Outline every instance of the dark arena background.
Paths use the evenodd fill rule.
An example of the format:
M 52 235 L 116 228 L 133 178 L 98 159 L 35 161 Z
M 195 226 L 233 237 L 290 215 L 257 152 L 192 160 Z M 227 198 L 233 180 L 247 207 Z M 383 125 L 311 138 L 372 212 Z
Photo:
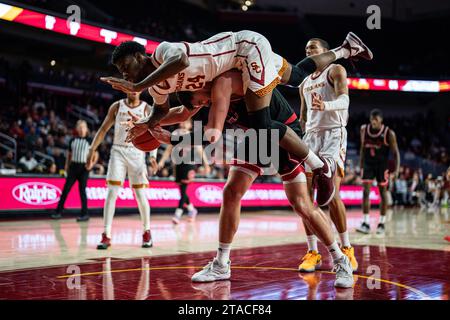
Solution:
M 0 1 L 0 300 L 181 300 L 171 312 L 188 315 L 203 300 L 250 300 L 268 310 L 280 300 L 450 300 L 450 231 L 449 225 L 450 161 L 450 64 L 447 41 L 450 28 L 450 2 L 437 0 L 254 0 L 86 1 L 50 0 Z M 339 231 L 332 214 L 334 201 L 322 208 L 328 229 L 344 253 L 359 262 L 350 287 L 335 287 L 334 282 L 341 271 L 320 239 L 317 249 L 312 249 L 313 236 L 307 237 L 302 219 L 306 196 L 294 210 L 283 188 L 288 188 L 280 175 L 260 175 L 244 195 L 229 181 L 233 166 L 203 153 L 204 160 L 189 165 L 186 184 L 178 179 L 183 169 L 172 164 L 168 143 L 145 155 L 139 187 L 127 179 L 123 185 L 111 177 L 111 172 L 119 172 L 118 161 L 110 160 L 125 139 L 113 136 L 121 125 L 117 117 L 92 153 L 96 159 L 88 171 L 85 166 L 87 154 L 112 104 L 128 96 L 99 78 L 112 76 L 132 81 L 132 76 L 119 73 L 111 61 L 112 51 L 124 41 L 136 41 L 149 57 L 162 41 L 184 43 L 187 49 L 221 32 L 249 30 L 262 34 L 270 43 L 272 50 L 294 65 L 306 58 L 308 42 L 315 37 L 328 41 L 329 49 L 340 47 L 349 32 L 356 34 L 373 53 L 373 59 L 341 59 L 337 61 L 345 71 L 343 81 L 349 100 L 346 144 L 338 149 L 344 168 L 335 166 L 342 183 L 335 196 L 341 198 L 345 232 Z M 219 229 L 237 228 L 231 247 L 231 276 L 219 281 L 198 282 L 190 279 L 216 257 L 230 251 L 229 244 L 219 243 Z M 379 139 L 373 119 L 383 119 L 381 148 L 388 150 L 371 169 L 378 170 L 385 163 L 381 182 L 370 176 L 360 153 L 377 153 L 377 146 L 368 146 L 366 139 Z M 291 118 L 297 126 L 303 117 L 299 87 L 280 84 L 276 87 L 293 110 Z M 242 195 L 238 223 L 226 219 L 225 208 Z M 73 178 L 75 167 L 86 172 L 66 193 L 63 185 Z M 211 116 L 205 106 L 191 118 L 206 125 Z M 176 92 L 168 97 L 171 109 L 182 105 Z M 146 88 L 139 98 L 152 107 L 153 97 Z M 329 71 L 323 86 L 337 90 Z M 260 66 L 249 64 L 236 72 L 257 71 Z M 137 161 L 124 158 L 130 176 Z M 128 117 L 126 100 L 116 116 Z M 400 162 L 396 162 L 396 148 L 389 132 L 395 132 Z M 363 207 L 364 193 L 371 205 L 369 215 Z M 145 217 L 145 203 L 150 204 L 150 224 Z M 316 71 L 306 82 L 325 75 Z M 301 270 L 305 263 L 312 263 L 313 270 Z M 87 210 L 82 210 L 82 195 L 87 199 Z M 314 202 L 311 215 L 318 214 L 318 204 Z M 372 110 L 378 109 L 382 115 L 374 118 Z M 66 196 L 64 210 L 57 206 Z M 163 127 L 173 132 L 177 125 Z M 324 187 L 318 178 L 317 191 Z M 83 134 L 80 123 L 88 126 Z M 213 55 L 213 60 L 228 52 Z

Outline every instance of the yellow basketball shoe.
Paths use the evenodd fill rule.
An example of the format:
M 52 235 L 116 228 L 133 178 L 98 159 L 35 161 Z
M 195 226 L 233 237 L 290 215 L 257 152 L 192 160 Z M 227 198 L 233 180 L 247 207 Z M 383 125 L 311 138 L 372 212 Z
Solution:
M 341 249 L 344 254 L 348 257 L 350 261 L 352 266 L 353 272 L 357 271 L 358 267 L 358 263 L 354 254 L 354 248 L 352 247 L 342 247 Z
M 310 250 L 302 259 L 303 262 L 299 265 L 298 270 L 301 272 L 313 272 L 318 268 L 321 266 L 321 256 L 318 252 L 314 250 Z

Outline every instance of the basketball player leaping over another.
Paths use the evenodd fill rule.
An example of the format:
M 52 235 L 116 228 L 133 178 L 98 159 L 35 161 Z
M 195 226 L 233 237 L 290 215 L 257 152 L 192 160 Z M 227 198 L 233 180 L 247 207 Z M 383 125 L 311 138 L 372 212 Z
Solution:
M 112 221 L 114 216 L 116 199 L 128 173 L 130 185 L 133 189 L 135 194 L 143 226 L 143 240 L 142 247 L 148 248 L 153 246 L 150 229 L 150 206 L 145 191 L 148 186 L 147 171 L 144 152 L 134 147 L 132 143 L 125 142 L 127 132 L 125 127 L 121 124 L 130 117 L 129 113 L 142 117 L 150 113 L 150 106 L 140 99 L 140 93 L 128 93 L 127 98 L 114 102 L 109 109 L 107 115 L 95 136 L 88 155 L 88 162 L 93 161 L 95 152 L 104 139 L 106 134 L 114 124 L 114 139 L 107 171 L 107 181 L 108 189 L 103 213 L 104 223 L 104 229 L 101 242 L 98 244 L 97 249 L 106 249 L 111 246 L 111 233 Z M 157 150 L 153 150 L 150 154 L 150 163 L 155 173 L 157 169 L 156 156 Z
M 276 69 L 276 60 L 279 56 L 273 53 L 269 42 L 263 35 L 250 31 L 220 33 L 204 41 L 193 43 L 181 42 L 177 43 L 161 42 L 152 56 L 147 56 L 144 47 L 136 42 L 123 42 L 113 51 L 112 62 L 123 75 L 123 79 L 108 77 L 102 79 L 116 89 L 126 92 L 139 92 L 148 88 L 155 102 L 154 111 L 150 117 L 137 124 L 129 132 L 128 137 L 129 141 L 155 127 L 169 110 L 168 94 L 178 91 L 196 91 L 221 74 L 234 68 L 241 69 L 245 90 L 245 99 L 250 121 L 250 128 L 257 129 L 279 130 L 279 145 L 297 158 L 302 159 L 311 167 L 318 182 L 317 202 L 321 205 L 327 205 L 331 200 L 335 191 L 333 180 L 333 173 L 328 163 L 323 161 L 308 149 L 295 132 L 284 124 L 271 119 L 269 109 L 273 89 L 279 82 L 297 87 L 305 76 L 323 68 L 338 59 L 354 57 L 372 60 L 372 53 L 353 32 L 348 34 L 342 46 L 325 53 L 304 59 L 295 66 L 285 62 L 281 70 Z M 214 142 L 217 137 L 213 134 L 209 141 Z
M 160 125 L 169 125 L 186 120 L 195 114 L 205 105 L 211 104 L 207 127 L 211 127 L 210 121 L 220 119 L 221 122 L 215 129 L 222 131 L 225 123 L 229 125 L 244 129 L 249 128 L 249 116 L 245 105 L 242 78 L 240 72 L 232 70 L 226 72 L 207 84 L 201 91 L 193 92 L 180 92 L 179 97 L 184 106 L 171 109 L 166 117 L 160 121 Z M 351 263 L 338 246 L 326 216 L 319 208 L 315 208 L 310 198 L 307 187 L 304 167 L 303 163 L 283 149 L 279 149 L 279 164 L 277 170 L 281 176 L 287 197 L 293 209 L 310 229 L 314 231 L 328 249 L 333 258 L 334 269 L 336 273 L 335 287 L 351 288 L 354 283 Z M 224 189 L 219 221 L 219 245 L 216 257 L 202 270 L 193 275 L 192 282 L 208 282 L 227 279 L 231 278 L 230 257 L 231 245 L 238 228 L 241 210 L 241 199 L 257 177 L 263 172 L 261 168 L 245 161 L 233 163 Z M 278 91 L 274 90 L 270 105 L 270 112 L 272 118 L 289 126 L 296 134 L 301 135 L 300 125 L 297 117 L 289 104 Z M 217 103 L 216 99 L 228 102 L 227 114 L 216 117 L 211 114 L 214 110 L 213 105 Z M 169 132 L 161 141 L 165 143 L 172 143 Z
M 330 216 L 339 234 L 343 251 L 349 258 L 352 264 L 353 271 L 357 270 L 358 264 L 349 240 L 346 217 L 346 210 L 339 193 L 341 181 L 344 175 L 344 170 L 347 141 L 347 133 L 346 128 L 348 117 L 349 100 L 347 82 L 347 74 L 345 68 L 334 63 L 310 75 L 300 84 L 301 107 L 301 122 L 304 135 L 303 140 L 314 153 L 327 160 L 337 172 L 334 178 L 336 193 L 329 204 Z M 308 251 L 299 267 L 300 272 L 313 272 L 321 263 L 321 256 L 318 251 L 317 238 L 309 227 L 305 224 L 305 230 L 307 235 Z M 318 38 L 313 38 L 306 43 L 306 56 L 311 56 L 323 53 L 329 50 L 328 42 Z M 305 166 L 308 178 L 308 187 L 312 198 L 313 192 L 311 175 L 311 168 Z

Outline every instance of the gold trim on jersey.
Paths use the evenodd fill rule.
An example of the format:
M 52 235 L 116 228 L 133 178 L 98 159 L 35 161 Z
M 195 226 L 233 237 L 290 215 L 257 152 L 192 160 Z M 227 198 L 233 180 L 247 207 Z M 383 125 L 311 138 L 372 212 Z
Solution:
M 280 83 L 280 80 L 277 76 L 271 83 L 264 87 L 254 92 L 254 93 L 260 97 L 262 97 L 266 95 L 270 92 Z
M 283 58 L 283 60 L 282 65 L 279 71 L 278 72 L 278 73 L 281 78 L 288 67 L 288 61 L 287 63 L 286 59 Z

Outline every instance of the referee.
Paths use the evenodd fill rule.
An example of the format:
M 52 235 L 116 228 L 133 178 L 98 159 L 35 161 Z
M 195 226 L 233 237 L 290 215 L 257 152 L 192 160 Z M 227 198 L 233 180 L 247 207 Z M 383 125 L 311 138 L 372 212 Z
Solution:
M 55 213 L 51 215 L 51 218 L 56 219 L 60 219 L 64 208 L 64 204 L 69 193 L 75 182 L 78 181 L 79 190 L 82 207 L 81 214 L 77 219 L 77 221 L 85 221 L 89 220 L 89 216 L 87 208 L 87 202 L 86 189 L 89 172 L 98 159 L 98 152 L 95 156 L 95 160 L 91 166 L 92 167 L 87 167 L 86 163 L 89 149 L 92 139 L 88 135 L 88 127 L 86 121 L 80 119 L 76 124 L 76 129 L 78 136 L 70 140 L 69 145 L 69 150 L 66 159 L 65 171 L 67 172 L 67 176 L 60 200 Z

